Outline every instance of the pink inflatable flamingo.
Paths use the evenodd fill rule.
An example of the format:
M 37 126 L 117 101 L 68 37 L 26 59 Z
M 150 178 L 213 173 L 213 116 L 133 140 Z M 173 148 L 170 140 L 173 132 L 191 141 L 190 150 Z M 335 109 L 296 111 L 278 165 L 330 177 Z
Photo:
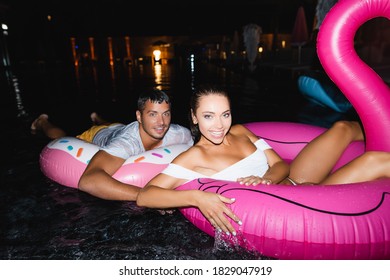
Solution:
M 373 18 L 380 17 L 385 17 L 390 19 L 390 0 L 340 0 L 331 10 L 324 19 L 319 31 L 317 45 L 319 58 L 325 70 L 329 76 L 345 95 L 354 107 L 358 114 L 363 124 L 366 135 L 366 150 L 375 150 L 390 151 L 390 89 L 376 72 L 362 61 L 358 56 L 354 48 L 354 36 L 359 27 L 367 21 Z

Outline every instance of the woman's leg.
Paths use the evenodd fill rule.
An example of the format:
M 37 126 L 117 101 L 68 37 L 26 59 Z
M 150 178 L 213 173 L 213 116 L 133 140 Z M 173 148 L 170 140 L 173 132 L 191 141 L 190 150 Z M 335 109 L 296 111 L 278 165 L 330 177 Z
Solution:
M 31 126 L 31 129 L 32 133 L 39 131 L 43 132 L 45 135 L 51 139 L 55 139 L 66 136 L 66 134 L 64 130 L 52 124 L 48 119 L 48 115 L 42 113 L 39 117 L 34 120 Z
M 357 140 L 364 140 L 363 132 L 359 123 L 352 121 L 338 121 L 333 126 L 310 142 L 296 157 L 291 164 L 289 177 L 298 183 L 303 183 L 308 182 L 317 184 L 323 181 L 329 174 L 337 161 L 350 143 Z
M 390 177 L 390 153 L 386 152 L 374 151 L 369 151 L 360 156 L 349 163 L 342 167 L 319 183 L 324 184 L 335 184 L 354 183 L 367 181 L 371 181 L 377 179 L 386 177 Z

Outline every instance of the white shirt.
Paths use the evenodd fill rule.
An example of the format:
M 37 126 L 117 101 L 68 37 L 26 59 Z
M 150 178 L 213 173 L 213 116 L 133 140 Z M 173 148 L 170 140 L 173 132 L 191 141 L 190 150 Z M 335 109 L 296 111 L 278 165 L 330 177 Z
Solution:
M 101 150 L 120 158 L 126 159 L 132 156 L 145 152 L 145 149 L 140 138 L 139 127 L 139 123 L 135 121 L 127 125 L 122 124 L 112 125 L 99 131 L 95 136 L 93 140 L 93 143 L 99 146 Z M 193 145 L 193 140 L 190 131 L 186 128 L 177 124 L 171 124 L 162 142 L 161 147 L 178 144 L 187 144 L 191 146 Z

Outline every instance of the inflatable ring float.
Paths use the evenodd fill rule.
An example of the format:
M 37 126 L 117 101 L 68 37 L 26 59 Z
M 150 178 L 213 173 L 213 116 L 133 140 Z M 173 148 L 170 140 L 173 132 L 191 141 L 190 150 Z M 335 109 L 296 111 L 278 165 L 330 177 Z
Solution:
M 99 150 L 99 146 L 74 137 L 64 137 L 52 141 L 46 145 L 40 154 L 40 166 L 44 175 L 53 181 L 67 187 L 78 188 L 78 182 L 81 176 L 93 155 Z M 116 179 L 124 183 L 131 184 L 142 188 L 149 180 L 159 173 L 179 154 L 190 147 L 185 144 L 180 144 L 154 149 L 132 157 L 126 160 L 119 170 L 112 176 Z
M 258 252 L 264 256 L 281 259 L 390 259 L 390 179 L 361 183 L 334 185 L 301 185 L 297 186 L 277 185 L 271 185 L 243 186 L 236 182 L 216 180 L 201 178 L 182 185 L 177 189 L 186 190 L 193 189 L 214 192 L 237 200 L 228 206 L 242 221 L 241 227 L 231 221 L 237 232 L 239 237 L 221 235 L 224 240 L 249 250 Z M 244 124 L 247 128 L 266 141 L 285 161 L 290 162 L 308 142 L 326 129 L 306 124 L 277 122 L 259 122 Z M 190 207 L 180 209 L 184 216 L 196 226 L 211 236 L 215 236 L 214 229 L 197 208 Z M 364 152 L 364 144 L 361 140 L 352 143 L 346 150 L 334 168 L 338 168 Z

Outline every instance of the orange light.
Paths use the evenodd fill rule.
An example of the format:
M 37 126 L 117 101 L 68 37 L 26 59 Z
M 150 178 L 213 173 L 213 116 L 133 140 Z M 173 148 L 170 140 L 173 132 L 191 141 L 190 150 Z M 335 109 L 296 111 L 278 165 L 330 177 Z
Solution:
M 155 61 L 159 61 L 161 58 L 161 51 L 159 50 L 155 50 L 154 49 L 153 54 Z

